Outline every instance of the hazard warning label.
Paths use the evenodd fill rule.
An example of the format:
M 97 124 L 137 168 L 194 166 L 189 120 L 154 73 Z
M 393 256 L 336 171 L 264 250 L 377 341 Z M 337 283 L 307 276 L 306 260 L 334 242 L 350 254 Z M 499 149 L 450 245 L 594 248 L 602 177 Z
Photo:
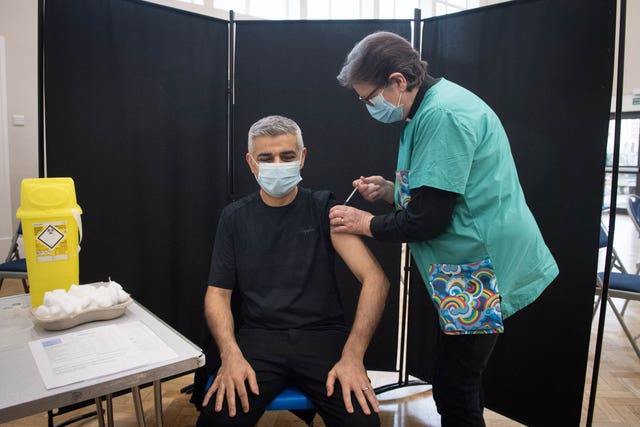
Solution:
M 36 238 L 35 244 L 36 248 L 36 258 L 37 262 L 47 262 L 64 260 L 68 259 L 67 241 L 65 238 L 67 231 L 67 225 L 66 221 L 55 221 L 57 222 L 40 223 L 34 224 L 34 234 Z

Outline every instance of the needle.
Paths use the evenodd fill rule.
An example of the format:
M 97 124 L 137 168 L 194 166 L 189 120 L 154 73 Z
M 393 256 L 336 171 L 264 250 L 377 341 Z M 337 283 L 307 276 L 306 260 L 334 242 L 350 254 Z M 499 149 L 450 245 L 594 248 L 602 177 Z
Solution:
M 355 193 L 357 190 L 358 188 L 357 185 L 348 197 L 344 203 L 344 205 L 348 205 L 347 204 Z

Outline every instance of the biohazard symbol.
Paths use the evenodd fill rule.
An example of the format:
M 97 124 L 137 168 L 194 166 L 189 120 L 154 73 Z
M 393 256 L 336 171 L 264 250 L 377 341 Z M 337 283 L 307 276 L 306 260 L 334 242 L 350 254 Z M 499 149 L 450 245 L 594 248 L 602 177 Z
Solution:
M 51 249 L 54 249 L 59 242 L 64 238 L 64 234 L 62 232 L 52 225 L 48 225 L 38 236 L 37 239 Z

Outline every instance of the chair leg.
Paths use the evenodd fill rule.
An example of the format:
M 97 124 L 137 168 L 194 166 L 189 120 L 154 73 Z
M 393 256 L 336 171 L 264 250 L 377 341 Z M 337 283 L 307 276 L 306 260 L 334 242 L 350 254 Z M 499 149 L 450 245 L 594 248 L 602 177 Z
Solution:
M 23 288 L 25 293 L 29 293 L 30 291 L 30 289 L 26 279 L 20 279 L 22 280 Z
M 601 295 L 600 297 L 599 295 L 594 305 L 593 313 L 592 315 L 592 319 L 594 318 L 596 314 L 600 304 L 601 299 Z
M 608 297 L 608 301 L 623 330 L 631 344 L 639 359 L 640 357 L 640 349 L 631 333 L 627 327 L 622 316 L 615 305 L 613 301 Z
M 623 307 L 621 311 L 621 315 L 624 316 L 625 312 L 630 301 L 631 300 L 625 300 Z

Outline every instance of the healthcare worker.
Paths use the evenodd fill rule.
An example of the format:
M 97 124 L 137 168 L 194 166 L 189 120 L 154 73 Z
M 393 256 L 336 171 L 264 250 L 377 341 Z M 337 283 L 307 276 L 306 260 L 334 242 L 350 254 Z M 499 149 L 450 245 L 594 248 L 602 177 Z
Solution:
M 558 268 L 525 201 L 505 131 L 497 115 L 475 94 L 444 78 L 434 78 L 427 74 L 427 64 L 405 39 L 393 33 L 378 32 L 363 38 L 350 52 L 337 78 L 341 85 L 355 90 L 373 118 L 385 123 L 404 121 L 400 139 L 395 183 L 380 176 L 361 176 L 352 183 L 367 201 L 383 200 L 395 206 L 395 212 L 376 216 L 368 212 L 341 205 L 333 207 L 330 212 L 331 231 L 370 236 L 380 241 L 407 242 L 439 316 L 440 330 L 433 386 L 434 398 L 444 426 L 484 426 L 481 392 L 482 375 L 500 333 L 504 331 L 504 320 L 534 301 L 558 274 Z

